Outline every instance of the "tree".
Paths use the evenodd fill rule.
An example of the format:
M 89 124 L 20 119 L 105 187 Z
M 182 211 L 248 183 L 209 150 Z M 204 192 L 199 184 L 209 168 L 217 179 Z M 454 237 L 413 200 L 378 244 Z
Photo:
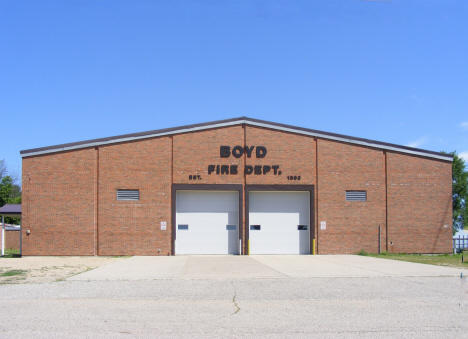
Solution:
M 464 228 L 468 228 L 468 173 L 464 159 L 458 156 L 455 151 L 448 153 L 454 156 L 452 167 L 452 197 L 453 219 L 453 224 L 452 228 L 453 234 Z
M 6 164 L 4 160 L 0 160 L 0 208 L 6 204 L 21 204 L 21 187 L 16 184 L 17 176 L 13 173 L 9 172 Z M 15 218 L 6 217 L 4 222 L 8 223 L 19 224 L 19 219 Z
M 7 168 L 6 164 L 4 160 L 0 160 L 0 180 L 3 176 L 7 175 Z

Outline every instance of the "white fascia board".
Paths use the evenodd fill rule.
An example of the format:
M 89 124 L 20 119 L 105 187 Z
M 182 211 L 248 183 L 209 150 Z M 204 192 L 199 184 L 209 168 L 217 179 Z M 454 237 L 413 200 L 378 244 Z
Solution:
M 341 137 L 328 135 L 314 132 L 310 132 L 287 127 L 271 125 L 266 123 L 256 122 L 248 120 L 238 120 L 234 121 L 194 127 L 183 128 L 171 131 L 151 134 L 134 137 L 126 137 L 114 139 L 107 141 L 93 142 L 41 151 L 33 152 L 21 155 L 22 158 L 32 156 L 59 152 L 98 146 L 111 144 L 138 140 L 164 136 L 169 135 L 199 131 L 209 129 L 218 128 L 243 124 L 250 125 L 287 132 L 315 137 L 354 144 L 381 149 L 416 155 L 448 161 L 453 161 L 450 157 L 446 157 L 441 155 L 430 154 L 416 150 L 409 150 L 396 147 L 357 140 Z
M 111 144 L 132 141 L 151 138 L 182 133 L 185 133 L 209 129 L 230 126 L 245 123 L 245 122 L 234 121 L 234 122 L 223 123 L 206 126 L 200 126 L 189 128 L 183 128 L 173 131 L 157 133 L 134 137 L 124 137 L 116 139 L 105 141 L 94 142 L 84 143 L 78 145 L 68 146 L 46 150 L 39 151 L 35 152 L 31 152 L 26 154 L 21 154 L 21 158 L 32 156 L 59 152 L 79 149 Z
M 360 145 L 370 147 L 382 149 L 390 150 L 402 153 L 405 153 L 427 157 L 435 158 L 448 161 L 453 161 L 450 157 L 446 156 L 430 154 L 416 150 L 409 150 L 391 146 L 378 144 L 357 140 L 341 137 L 326 135 L 325 134 L 309 132 L 286 127 L 274 126 L 262 123 L 248 121 L 248 125 L 249 124 L 272 129 L 280 130 L 293 133 L 298 134 L 306 135 L 326 139 Z

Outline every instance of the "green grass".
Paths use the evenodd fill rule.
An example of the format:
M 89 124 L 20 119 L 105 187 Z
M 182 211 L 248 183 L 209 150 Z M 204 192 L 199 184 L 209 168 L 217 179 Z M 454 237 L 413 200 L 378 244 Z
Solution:
M 5 253 L 4 258 L 15 258 L 20 257 L 20 253 L 19 249 L 7 248 L 9 249 L 5 249 Z
M 367 256 L 370 254 L 365 251 L 366 250 L 361 249 L 360 251 L 356 253 L 358 255 L 363 256 Z
M 18 255 L 20 254 L 20 250 L 19 249 L 9 248 L 7 249 L 5 249 L 5 254 L 18 254 Z
M 27 270 L 10 270 L 0 273 L 0 277 L 7 277 L 18 276 L 22 276 L 26 274 L 27 272 Z
M 443 266 L 462 268 L 468 269 L 468 253 L 460 254 L 415 254 L 393 253 L 382 252 L 381 254 L 377 254 L 367 253 L 363 250 L 362 250 L 356 254 L 369 256 L 377 258 L 397 260 L 411 262 L 427 264 Z M 462 263 L 462 254 L 464 259 L 465 263 Z

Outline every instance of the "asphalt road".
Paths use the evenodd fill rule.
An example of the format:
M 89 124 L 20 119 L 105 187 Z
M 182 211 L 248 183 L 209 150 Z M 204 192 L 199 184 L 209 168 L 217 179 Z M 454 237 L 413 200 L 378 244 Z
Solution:
M 40 284 L 6 285 L 0 286 L 0 338 L 239 338 L 256 337 L 275 338 L 294 337 L 337 338 L 466 338 L 468 334 L 468 279 L 458 276 L 407 276 L 327 277 L 221 278 L 178 278 L 123 280 L 116 279 L 72 280 Z

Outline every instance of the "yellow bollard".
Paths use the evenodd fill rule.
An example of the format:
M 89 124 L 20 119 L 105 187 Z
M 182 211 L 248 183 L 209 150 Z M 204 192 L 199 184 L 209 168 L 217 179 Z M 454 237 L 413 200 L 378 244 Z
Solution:
M 316 253 L 315 239 L 312 239 L 312 255 L 315 255 Z
M 248 239 L 247 242 L 247 255 L 250 255 L 250 239 Z

